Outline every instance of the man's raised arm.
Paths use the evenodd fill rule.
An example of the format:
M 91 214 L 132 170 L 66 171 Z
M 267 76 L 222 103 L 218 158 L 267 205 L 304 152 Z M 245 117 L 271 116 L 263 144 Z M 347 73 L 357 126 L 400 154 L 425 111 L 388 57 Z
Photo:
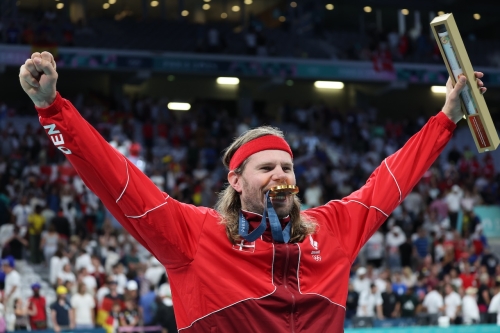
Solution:
M 104 204 L 126 229 L 135 238 L 161 261 L 165 265 L 173 267 L 184 265 L 193 259 L 197 244 L 207 210 L 180 203 L 160 191 L 151 180 L 108 143 L 79 113 L 69 101 L 62 98 L 56 90 L 57 74 L 55 60 L 49 52 L 33 54 L 20 69 L 20 83 L 35 105 L 38 112 L 40 121 L 53 144 L 67 157 L 87 186 L 102 200 Z

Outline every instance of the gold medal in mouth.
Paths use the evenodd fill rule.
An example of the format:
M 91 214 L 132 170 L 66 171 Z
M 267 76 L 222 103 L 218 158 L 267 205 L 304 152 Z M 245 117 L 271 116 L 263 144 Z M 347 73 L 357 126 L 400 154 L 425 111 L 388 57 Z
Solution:
M 299 191 L 299 187 L 295 185 L 280 185 L 272 187 L 269 191 L 269 195 L 270 197 L 274 197 L 280 194 L 287 195 L 291 194 L 296 195 Z

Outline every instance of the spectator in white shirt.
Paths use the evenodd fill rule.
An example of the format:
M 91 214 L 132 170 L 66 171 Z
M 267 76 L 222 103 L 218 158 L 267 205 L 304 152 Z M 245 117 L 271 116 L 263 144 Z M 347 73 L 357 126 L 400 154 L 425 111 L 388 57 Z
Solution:
M 86 292 L 86 286 L 83 282 L 78 285 L 78 293 L 74 294 L 71 298 L 71 306 L 75 312 L 75 329 L 93 329 L 95 322 L 95 310 L 94 312 L 95 305 L 94 298 L 90 294 Z
M 497 279 L 495 286 L 495 294 L 491 300 L 491 301 L 488 308 L 488 313 L 496 313 L 497 315 L 497 325 L 500 326 L 500 279 Z
M 368 264 L 370 264 L 376 268 L 380 268 L 382 263 L 382 259 L 384 255 L 384 235 L 380 231 L 376 231 L 368 241 L 365 246 L 366 256 Z
M 85 284 L 87 293 L 91 295 L 91 296 L 95 296 L 97 287 L 97 283 L 96 278 L 88 273 L 88 271 L 86 267 L 82 267 L 78 273 L 78 280 L 84 284 Z
M 28 198 L 25 196 L 23 196 L 18 204 L 14 206 L 12 212 L 13 220 L 14 224 L 21 228 L 25 230 L 24 228 L 28 225 L 28 216 L 34 211 L 28 203 Z
M 61 271 L 65 264 L 69 262 L 68 258 L 64 256 L 61 248 L 59 248 L 50 259 L 49 270 L 49 281 L 51 285 L 56 286 L 57 282 L 57 277 L 60 271 Z
M 124 273 L 124 269 L 123 264 L 119 262 L 113 266 L 113 275 L 117 282 L 117 290 L 119 294 L 124 294 L 128 279 Z
M 15 265 L 14 257 L 9 256 L 2 260 L 2 269 L 5 274 L 4 289 L 4 298 L 5 314 L 7 329 L 9 331 L 13 331 L 15 324 L 15 305 L 16 299 L 20 296 L 21 280 L 20 274 L 14 269 Z
M 401 257 L 399 248 L 402 244 L 406 242 L 406 237 L 403 231 L 400 227 L 396 225 L 392 225 L 391 228 L 386 237 L 386 244 L 388 252 L 388 262 L 389 268 L 394 269 L 399 269 L 401 266 Z
M 305 203 L 308 207 L 315 207 L 320 206 L 323 202 L 323 198 L 322 200 L 323 194 L 322 188 L 320 185 L 317 180 L 314 180 L 307 188 L 304 193 L 304 197 Z
M 463 316 L 462 314 L 464 324 L 469 325 L 479 323 L 480 319 L 480 315 L 479 310 L 476 299 L 477 295 L 477 288 L 473 287 L 468 287 L 465 292 L 466 293 L 462 300 L 462 310 Z
M 76 281 L 76 277 L 74 273 L 72 272 L 71 268 L 71 264 L 68 262 L 66 262 L 63 267 L 63 270 L 58 273 L 57 276 L 58 285 L 65 285 L 71 293 Z
M 458 213 L 461 207 L 460 206 L 461 200 L 463 196 L 463 193 L 461 189 L 458 185 L 453 185 L 450 192 L 446 195 L 445 199 L 446 205 L 447 203 L 451 228 L 455 231 L 457 224 Z
M 450 318 L 450 322 L 455 323 L 458 316 L 460 312 L 461 306 L 462 304 L 461 299 L 459 294 L 453 290 L 451 284 L 445 284 L 445 295 L 444 299 L 445 309 L 445 315 Z
M 440 314 L 443 313 L 444 307 L 444 303 L 443 296 L 437 291 L 435 287 L 431 286 L 427 287 L 428 293 L 424 298 L 422 305 L 427 313 L 430 315 L 429 322 L 430 325 L 437 325 L 437 320 Z
M 75 269 L 76 271 L 80 271 L 84 267 L 88 269 L 91 265 L 92 267 L 91 257 L 83 247 L 80 251 L 81 251 L 80 255 L 76 258 L 75 263 Z
M 159 283 L 163 274 L 165 274 L 165 269 L 158 260 L 153 256 L 152 256 L 149 261 L 150 263 L 150 267 L 148 267 L 145 273 L 145 279 L 152 285 L 156 287 L 159 287 Z
M 383 319 L 383 315 L 382 308 L 383 300 L 375 285 L 371 284 L 369 290 L 366 290 L 361 293 L 359 298 L 358 307 L 356 315 L 359 317 L 370 317 L 374 318 L 376 314 L 379 319 Z M 376 313 L 374 312 L 376 308 Z
M 367 277 L 367 271 L 365 267 L 359 267 L 356 272 L 356 276 L 353 281 L 354 290 L 359 294 L 361 295 L 362 292 L 369 292 L 371 283 L 369 279 Z

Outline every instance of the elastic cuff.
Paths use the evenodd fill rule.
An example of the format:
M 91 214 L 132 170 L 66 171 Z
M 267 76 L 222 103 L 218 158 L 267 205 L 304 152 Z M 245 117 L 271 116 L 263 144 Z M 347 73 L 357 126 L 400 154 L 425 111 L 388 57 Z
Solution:
M 52 104 L 49 106 L 45 108 L 39 108 L 35 106 L 35 108 L 40 116 L 46 118 L 48 118 L 57 114 L 61 111 L 62 107 L 62 105 L 64 102 L 63 98 L 60 96 L 59 92 L 56 92 L 56 97 Z
M 448 130 L 451 132 L 454 131 L 457 125 L 450 119 L 448 117 L 444 112 L 440 111 L 435 117 L 438 122 Z

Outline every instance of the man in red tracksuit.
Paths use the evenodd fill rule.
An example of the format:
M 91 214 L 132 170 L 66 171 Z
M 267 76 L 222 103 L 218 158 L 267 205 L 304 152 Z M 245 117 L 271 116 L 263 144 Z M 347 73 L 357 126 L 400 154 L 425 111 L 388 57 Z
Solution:
M 33 54 L 20 69 L 20 83 L 36 106 L 41 123 L 55 146 L 65 154 L 83 180 L 127 230 L 167 268 L 171 287 L 177 325 L 180 332 L 342 332 L 350 267 L 362 246 L 401 202 L 439 155 L 451 137 L 455 124 L 462 117 L 458 94 L 465 84 L 461 80 L 453 89 L 449 81 L 447 100 L 442 112 L 435 116 L 400 150 L 383 161 L 362 188 L 341 200 L 333 200 L 323 206 L 300 212 L 297 198 L 293 194 L 279 195 L 271 199 L 266 194 L 274 185 L 295 184 L 291 150 L 277 129 L 263 127 L 250 131 L 235 140 L 225 153 L 223 161 L 228 168 L 228 187 L 221 195 L 215 210 L 181 203 L 162 192 L 140 171 L 102 138 L 96 130 L 85 121 L 71 103 L 56 92 L 57 74 L 52 54 L 46 52 Z

